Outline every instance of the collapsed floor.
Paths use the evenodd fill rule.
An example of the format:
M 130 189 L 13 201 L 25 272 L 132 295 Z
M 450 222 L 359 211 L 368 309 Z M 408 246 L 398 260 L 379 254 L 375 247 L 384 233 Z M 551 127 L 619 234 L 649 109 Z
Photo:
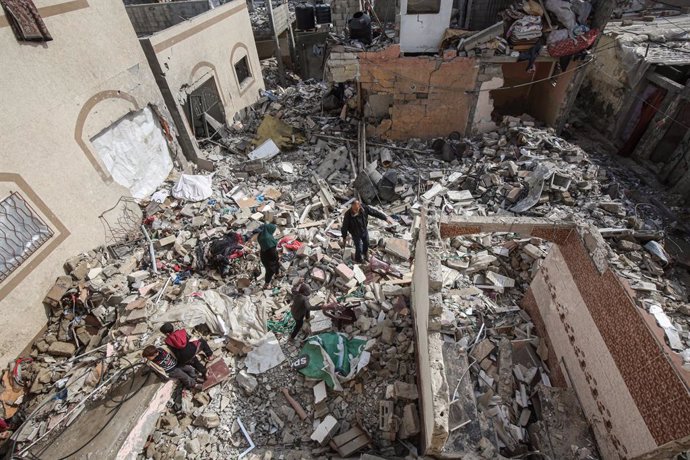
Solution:
M 3 377 L 3 411 L 20 428 L 9 445 L 23 455 L 49 456 L 52 443 L 67 423 L 79 423 L 79 415 L 106 398 L 110 387 L 134 377 L 144 345 L 161 342 L 160 323 L 171 319 L 208 338 L 215 354 L 226 366 L 203 392 L 177 391 L 139 457 L 144 458 L 237 458 L 250 448 L 242 425 L 256 447 L 246 458 L 321 458 L 333 455 L 349 456 L 362 451 L 385 458 L 414 457 L 420 431 L 415 340 L 410 301 L 412 246 L 421 211 L 428 207 L 433 235 L 441 215 L 529 215 L 596 225 L 611 243 L 610 262 L 641 295 L 640 307 L 653 312 L 665 329 L 670 346 L 690 362 L 686 272 L 662 247 L 668 217 L 628 200 L 629 179 L 611 175 L 580 149 L 527 119 L 507 117 L 499 130 L 478 138 L 430 143 L 412 140 L 404 145 L 370 148 L 365 172 L 358 172 L 356 146 L 357 119 L 322 112 L 321 99 L 329 90 L 322 84 L 302 84 L 270 92 L 221 138 L 210 139 L 206 158 L 216 166 L 210 195 L 194 201 L 173 196 L 182 174 L 175 171 L 152 200 L 141 203 L 143 222 L 134 203 L 125 203 L 105 227 L 117 244 L 71 258 L 45 302 L 52 306 L 47 332 L 32 345 L 31 360 L 18 361 Z M 535 400 L 549 400 L 550 382 L 544 347 L 519 303 L 549 245 L 544 241 L 505 233 L 429 240 L 433 259 L 442 261 L 443 297 L 430 328 L 441 333 L 454 359 L 457 385 L 448 389 L 449 450 L 492 458 L 517 456 L 540 448 L 548 402 L 535 407 Z M 327 390 L 292 367 L 301 353 L 301 345 L 287 341 L 290 286 L 303 277 L 312 285 L 312 306 L 336 303 L 352 309 L 357 321 L 339 328 L 349 339 L 364 338 L 360 370 L 342 382 L 342 391 Z M 256 251 L 231 260 L 225 271 L 199 267 L 196 249 L 232 230 L 247 236 L 266 219 L 276 223 L 287 247 L 282 252 L 283 275 L 271 290 L 262 290 Z M 371 219 L 372 264 L 353 265 L 351 249 L 340 246 L 340 218 L 355 190 L 396 220 L 393 226 Z M 578 434 L 573 458 L 597 458 L 596 446 Z M 311 321 L 312 335 L 338 329 L 322 313 Z M 253 149 L 271 139 L 282 152 Z M 443 161 L 437 151 L 444 142 L 454 155 Z M 88 439 L 74 439 L 74 444 L 88 450 Z M 155 248 L 138 232 L 142 223 Z M 284 387 L 296 401 L 294 407 L 281 391 Z

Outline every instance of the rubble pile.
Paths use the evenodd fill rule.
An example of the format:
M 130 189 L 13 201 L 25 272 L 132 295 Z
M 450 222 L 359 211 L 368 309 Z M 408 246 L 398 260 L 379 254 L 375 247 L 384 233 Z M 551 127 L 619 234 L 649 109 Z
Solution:
M 143 451 L 140 458 L 235 458 L 244 453 L 250 458 L 273 454 L 287 458 L 322 458 L 336 451 L 343 458 L 364 450 L 386 459 L 410 454 L 420 431 L 414 332 L 410 301 L 414 239 L 423 209 L 429 209 L 433 236 L 441 215 L 483 216 L 517 214 L 597 226 L 611 244 L 609 262 L 641 295 L 639 303 L 664 325 L 671 348 L 690 356 L 687 297 L 682 284 L 665 276 L 674 262 L 663 247 L 663 234 L 655 221 L 643 218 L 615 179 L 591 160 L 585 152 L 526 118 L 506 117 L 498 129 L 472 140 L 454 136 L 429 143 L 415 139 L 399 145 L 370 142 L 362 169 L 356 146 L 358 122 L 344 111 L 334 115 L 322 108 L 322 98 L 334 95 L 324 84 L 302 84 L 266 92 L 261 99 L 219 137 L 208 141 L 205 157 L 215 167 L 213 176 L 175 171 L 151 198 L 140 203 L 140 216 L 117 243 L 70 259 L 45 301 L 52 311 L 46 333 L 33 346 L 30 360 L 20 360 L 5 376 L 3 385 L 17 389 L 16 396 L 3 398 L 4 410 L 20 408 L 26 420 L 17 440 L 17 451 L 52 437 L 86 398 L 101 398 L 109 386 L 141 368 L 141 350 L 148 344 L 163 345 L 160 325 L 169 321 L 207 339 L 214 353 L 202 391 L 178 390 Z M 468 422 L 450 407 L 451 429 L 460 434 L 465 423 L 478 423 L 481 436 L 466 448 L 490 458 L 528 454 L 541 422 L 531 395 L 549 393 L 550 382 L 544 346 L 529 317 L 518 305 L 550 243 L 505 232 L 444 240 L 429 238 L 433 268 L 441 271 L 441 302 L 435 302 L 429 328 L 465 351 L 478 416 Z M 393 224 L 370 218 L 370 261 L 354 264 L 353 248 L 342 244 L 340 224 L 355 192 L 393 219 Z M 281 275 L 265 290 L 255 232 L 265 222 L 278 225 Z M 296 342 L 290 341 L 292 288 L 303 280 L 312 289 L 307 301 L 316 311 Z M 328 349 L 330 340 L 349 350 L 348 359 L 335 365 Z M 575 449 L 580 458 L 596 455 L 594 446 L 580 445 Z M 311 362 L 315 355 L 331 365 L 315 370 Z M 226 251 L 217 258 L 212 246 Z
M 316 103 L 323 91 L 322 85 L 304 85 L 283 90 L 273 101 L 268 95 L 245 116 L 243 132 L 228 136 L 208 151 L 208 158 L 216 164 L 213 178 L 174 172 L 150 201 L 141 202 L 143 238 L 137 222 L 130 230 L 129 238 L 109 247 L 71 258 L 65 265 L 66 276 L 60 277 L 45 299 L 53 309 L 46 334 L 33 345 L 33 362 L 17 362 L 28 402 L 22 406 L 29 418 L 22 428 L 16 445 L 18 452 L 38 441 L 46 444 L 65 422 L 62 417 L 87 399 L 108 393 L 104 385 L 95 396 L 90 390 L 141 363 L 141 349 L 150 344 L 163 345 L 159 325 L 169 320 L 208 340 L 216 360 L 209 369 L 221 360 L 230 372 L 218 375 L 201 392 L 179 391 L 169 413 L 163 415 L 145 453 L 149 458 L 232 458 L 247 449 L 247 438 L 262 448 L 301 449 L 316 458 L 333 449 L 328 443 L 333 439 L 338 451 L 355 452 L 365 448 L 390 458 L 405 450 L 396 440 L 413 439 L 419 432 L 416 386 L 415 349 L 409 299 L 411 268 L 409 212 L 392 226 L 370 222 L 371 264 L 354 265 L 352 247 L 343 248 L 339 228 L 343 211 L 349 206 L 352 163 L 335 161 L 331 151 L 347 155 L 347 151 L 312 136 L 309 142 L 300 133 L 270 140 L 293 151 L 280 153 L 280 158 L 247 160 L 245 155 L 228 155 L 228 150 L 250 151 L 260 143 L 247 133 L 261 133 L 263 122 L 271 118 L 308 127 L 318 127 L 333 137 L 353 128 L 348 119 L 322 116 Z M 311 285 L 310 307 L 331 306 L 333 319 L 320 311 L 314 312 L 309 331 L 297 339 L 339 330 L 348 339 L 361 338 L 365 344 L 358 372 L 333 391 L 291 368 L 302 351 L 299 342 L 287 343 L 289 332 L 290 288 L 301 278 Z M 261 268 L 252 232 L 265 222 L 274 222 L 279 228 L 276 236 L 281 242 L 281 277 L 267 290 L 260 289 Z M 208 256 L 209 246 L 227 234 L 239 234 L 243 242 L 223 264 Z M 265 369 L 266 356 L 256 353 L 265 343 L 275 360 Z M 62 392 L 63 396 L 33 412 L 50 394 Z M 210 312 L 222 321 L 198 320 L 199 312 Z M 252 328 L 261 331 L 261 342 L 246 332 Z M 381 406 L 385 401 L 386 423 L 381 425 Z M 355 432 L 357 444 L 343 441 Z M 300 411 L 281 392 L 284 387 Z
M 662 219 L 648 208 L 644 209 L 626 196 L 622 183 L 607 170 L 594 163 L 582 149 L 554 135 L 553 131 L 536 128 L 530 119 L 506 117 L 501 128 L 474 141 L 441 140 L 444 152 L 451 151 L 452 171 L 430 173 L 426 192 L 421 196 L 443 214 L 472 215 L 490 215 L 510 212 L 522 215 L 596 226 L 611 246 L 607 261 L 619 275 L 627 279 L 638 294 L 639 306 L 650 312 L 662 309 L 658 314 L 660 324 L 666 322 L 662 315 L 671 315 L 674 325 L 665 328 L 673 349 L 679 352 L 690 347 L 686 286 L 673 274 L 673 260 L 663 246 L 665 235 Z

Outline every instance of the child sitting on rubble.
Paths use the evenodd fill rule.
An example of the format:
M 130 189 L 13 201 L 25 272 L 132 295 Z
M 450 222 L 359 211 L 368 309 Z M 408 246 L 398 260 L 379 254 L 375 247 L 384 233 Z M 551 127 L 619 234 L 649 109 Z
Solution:
M 290 340 L 294 340 L 303 326 L 305 318 L 308 322 L 310 318 L 310 311 L 320 310 L 320 307 L 310 307 L 309 304 L 308 298 L 311 294 L 311 288 L 305 283 L 303 278 L 300 278 L 292 289 L 293 298 L 293 302 L 291 306 L 291 313 L 296 322 L 296 323 L 290 337 Z
M 189 365 L 180 365 L 173 354 L 155 346 L 150 345 L 145 347 L 142 353 L 143 357 L 149 361 L 151 366 L 160 374 L 164 373 L 169 377 L 180 381 L 185 388 L 190 389 L 201 390 L 203 378 L 197 377 L 194 368 Z
M 204 376 L 206 375 L 206 367 L 197 359 L 197 354 L 201 351 L 207 361 L 211 361 L 213 357 L 213 353 L 205 339 L 201 338 L 193 340 L 191 338 L 185 329 L 181 329 L 175 330 L 173 324 L 165 322 L 159 330 L 166 336 L 165 343 L 171 350 L 174 354 L 178 362 L 182 365 L 191 364 L 197 372 Z

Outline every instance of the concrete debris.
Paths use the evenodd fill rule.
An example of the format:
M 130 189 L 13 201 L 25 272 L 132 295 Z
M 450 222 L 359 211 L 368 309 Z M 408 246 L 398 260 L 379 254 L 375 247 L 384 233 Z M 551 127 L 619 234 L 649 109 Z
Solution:
M 350 152 L 350 142 L 357 139 L 358 119 L 321 112 L 321 100 L 331 92 L 323 83 L 303 83 L 264 92 L 262 98 L 220 139 L 204 144 L 203 159 L 214 167 L 211 196 L 193 203 L 170 194 L 161 202 L 142 201 L 143 220 L 134 227 L 135 237 L 68 259 L 65 271 L 44 298 L 51 315 L 46 331 L 32 344 L 31 361 L 19 362 L 23 407 L 30 414 L 43 400 L 54 400 L 21 430 L 18 450 L 31 443 L 30 434 L 49 444 L 56 417 L 84 401 L 93 390 L 78 376 L 88 376 L 98 385 L 120 374 L 130 376 L 144 346 L 165 343 L 159 328 L 167 320 L 210 345 L 214 360 L 230 374 L 200 391 L 179 390 L 152 433 L 145 456 L 155 458 L 236 458 L 255 446 L 305 452 L 301 458 L 326 458 L 335 452 L 344 457 L 369 449 L 364 458 L 405 458 L 421 433 L 414 313 L 410 301 L 415 239 L 428 209 L 431 297 L 429 332 L 461 351 L 468 366 L 453 369 L 454 380 L 446 381 L 446 428 L 452 426 L 452 445 L 486 458 L 523 456 L 534 450 L 533 433 L 552 434 L 532 396 L 551 384 L 552 370 L 545 364 L 549 351 L 528 314 L 519 307 L 527 288 L 551 249 L 550 242 L 515 231 L 472 234 L 441 240 L 437 233 L 439 216 L 484 217 L 510 213 L 599 227 L 610 244 L 600 257 L 637 292 L 640 305 L 652 301 L 655 308 L 644 307 L 664 330 L 670 348 L 690 356 L 689 309 L 678 283 L 666 277 L 678 263 L 668 252 L 662 227 L 624 195 L 609 196 L 610 176 L 581 150 L 526 117 L 505 117 L 499 127 L 474 139 L 447 140 L 461 152 L 448 162 L 432 154 L 431 142 L 416 140 L 368 147 L 364 164 Z M 366 341 L 367 367 L 337 393 L 297 372 L 302 340 L 323 331 L 337 331 Z M 368 259 L 355 265 L 351 238 L 344 248 L 339 225 L 357 189 L 355 179 L 366 169 L 367 178 L 378 178 L 369 204 L 393 218 L 393 224 L 370 218 Z M 264 223 L 276 224 L 280 272 L 267 286 L 256 235 Z M 312 310 L 293 341 L 293 285 L 305 282 L 311 290 L 304 304 Z M 267 116 L 300 133 L 296 136 L 251 144 Z M 201 302 L 208 291 L 228 299 L 223 308 Z M 169 193 L 183 173 L 175 170 L 161 189 Z M 349 322 L 332 316 L 337 307 L 353 312 Z M 138 232 L 143 224 L 153 243 L 153 252 Z M 598 458 L 595 446 L 577 445 L 592 458 Z M 267 355 L 280 357 L 266 365 Z

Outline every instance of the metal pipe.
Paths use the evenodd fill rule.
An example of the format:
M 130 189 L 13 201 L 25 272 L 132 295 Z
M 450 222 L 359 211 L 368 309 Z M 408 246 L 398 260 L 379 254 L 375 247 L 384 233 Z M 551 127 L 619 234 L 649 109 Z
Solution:
M 158 273 L 155 252 L 153 244 L 146 229 L 144 225 L 141 225 L 141 229 L 144 234 L 147 241 L 149 245 L 149 249 L 151 260 L 153 273 L 156 274 Z

